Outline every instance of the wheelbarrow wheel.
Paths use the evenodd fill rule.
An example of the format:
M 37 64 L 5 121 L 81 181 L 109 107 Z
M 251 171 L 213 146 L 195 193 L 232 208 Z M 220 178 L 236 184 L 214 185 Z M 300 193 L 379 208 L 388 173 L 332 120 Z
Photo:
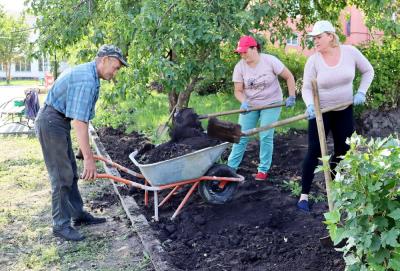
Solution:
M 231 200 L 236 190 L 238 183 L 236 182 L 227 182 L 223 188 L 219 187 L 220 181 L 216 180 L 207 180 L 200 182 L 198 191 L 203 200 L 209 203 L 214 204 L 223 204 Z M 227 165 L 215 164 L 207 171 L 206 176 L 229 177 L 238 177 L 234 170 Z

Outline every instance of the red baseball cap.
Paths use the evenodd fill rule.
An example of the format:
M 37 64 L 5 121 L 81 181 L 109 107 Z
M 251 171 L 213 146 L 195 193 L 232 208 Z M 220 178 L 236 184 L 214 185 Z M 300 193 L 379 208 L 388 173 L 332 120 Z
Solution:
M 237 53 L 246 53 L 249 47 L 255 47 L 257 46 L 257 42 L 253 37 L 249 36 L 242 36 L 239 41 L 237 47 L 235 51 Z

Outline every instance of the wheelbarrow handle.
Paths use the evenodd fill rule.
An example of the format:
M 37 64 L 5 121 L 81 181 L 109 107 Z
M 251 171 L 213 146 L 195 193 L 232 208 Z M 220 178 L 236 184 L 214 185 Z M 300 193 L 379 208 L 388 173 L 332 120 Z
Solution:
M 134 176 L 138 178 L 144 179 L 145 177 L 141 174 L 138 173 L 123 166 L 119 164 L 107 159 L 103 157 L 98 155 L 94 155 L 93 158 L 96 160 L 102 161 L 106 163 L 106 164 L 110 166 L 118 169 L 126 173 Z
M 239 113 L 243 113 L 247 112 L 263 110 L 263 109 L 267 109 L 281 107 L 285 105 L 285 103 L 275 103 L 277 104 L 272 104 L 264 106 L 253 107 L 247 110 L 243 109 L 239 109 L 221 112 L 214 113 L 201 115 L 198 116 L 198 119 L 206 119 L 212 117 L 227 115 Z
M 97 174 L 97 179 L 111 179 L 117 182 L 121 183 L 137 188 L 150 191 L 159 191 L 160 189 L 159 187 L 155 187 L 149 186 L 134 182 L 124 178 L 115 176 L 110 174 Z

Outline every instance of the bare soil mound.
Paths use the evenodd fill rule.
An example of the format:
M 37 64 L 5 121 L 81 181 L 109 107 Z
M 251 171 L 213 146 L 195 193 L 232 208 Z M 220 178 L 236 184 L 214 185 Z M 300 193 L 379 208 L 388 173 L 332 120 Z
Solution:
M 296 210 L 295 204 L 297 200 L 280 186 L 284 180 L 300 180 L 301 165 L 307 149 L 307 134 L 303 131 L 292 131 L 285 135 L 276 135 L 274 146 L 273 164 L 271 168 L 271 178 L 266 182 L 255 181 L 251 175 L 257 170 L 259 145 L 257 140 L 249 144 L 238 173 L 246 177 L 246 183 L 240 184 L 233 200 L 223 205 L 212 205 L 203 201 L 199 195 L 193 195 L 181 213 L 175 220 L 171 221 L 170 217 L 186 193 L 182 191 L 160 209 L 161 220 L 155 223 L 152 219 L 153 211 L 151 203 L 147 209 L 143 204 L 143 191 L 135 189 L 129 190 L 121 188 L 121 193 L 130 193 L 143 208 L 143 212 L 156 232 L 164 247 L 170 256 L 170 261 L 177 269 L 184 270 L 312 270 L 344 270 L 343 256 L 332 248 L 321 247 L 319 238 L 327 235 L 322 214 L 328 210 L 327 203 L 313 203 L 311 215 Z M 100 138 L 114 161 L 138 171 L 128 157 L 129 153 L 136 149 L 142 149 L 142 154 L 150 161 L 152 155 L 147 155 L 152 148 L 150 142 L 137 132 L 125 136 L 121 131 L 105 128 L 98 131 Z M 397 110 L 389 124 L 384 120 L 389 116 L 377 112 L 366 115 L 365 119 L 358 121 L 357 131 L 367 136 L 374 136 L 382 126 L 388 127 L 389 134 L 398 131 L 400 126 L 396 124 L 400 117 Z M 167 158 L 175 152 L 166 146 L 162 159 Z M 229 149 L 221 156 L 226 161 Z M 312 191 L 324 192 L 313 186 Z M 134 179 L 130 176 L 122 173 L 124 178 Z M 372 127 L 370 122 L 380 124 Z M 178 135 L 172 132 L 171 139 Z M 179 150 L 181 145 L 174 145 Z M 329 139 L 328 147 L 332 145 Z

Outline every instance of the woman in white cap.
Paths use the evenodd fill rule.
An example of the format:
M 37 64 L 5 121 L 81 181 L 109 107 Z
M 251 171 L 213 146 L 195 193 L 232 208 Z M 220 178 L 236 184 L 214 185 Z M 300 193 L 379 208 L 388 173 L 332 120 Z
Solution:
M 278 79 L 278 75 L 287 81 L 289 96 L 286 100 L 286 106 L 291 107 L 295 105 L 295 82 L 292 74 L 278 58 L 268 54 L 260 53 L 260 46 L 254 38 L 250 36 L 242 36 L 239 41 L 235 52 L 241 55 L 241 59 L 236 65 L 233 72 L 234 92 L 235 97 L 241 104 L 241 109 L 249 110 L 252 107 L 269 105 L 267 104 L 281 103 L 283 99 L 282 92 Z M 263 181 L 268 178 L 268 173 L 272 159 L 274 130 L 272 129 L 260 133 L 260 160 L 257 173 L 253 175 L 256 180 Z M 279 119 L 281 108 L 275 108 L 248 112 L 239 115 L 239 123 L 244 131 L 255 127 L 259 121 L 261 126 L 267 125 Z M 242 160 L 249 138 L 243 136 L 238 144 L 234 144 L 228 159 L 228 166 L 236 170 L 239 166 Z
M 305 65 L 302 92 L 303 99 L 307 107 L 306 114 L 308 114 L 308 151 L 303 163 L 302 182 L 302 191 L 297 206 L 301 211 L 309 212 L 308 196 L 314 176 L 314 171 L 318 163 L 318 159 L 321 155 L 319 140 L 314 109 L 311 80 L 316 80 L 319 92 L 321 108 L 324 108 L 337 105 L 341 103 L 353 101 L 354 105 L 362 105 L 365 101 L 365 96 L 374 76 L 374 71 L 372 66 L 359 50 L 352 46 L 348 45 L 340 45 L 335 29 L 329 21 L 318 21 L 315 24 L 311 33 L 307 34 L 313 38 L 316 53 L 310 56 Z M 351 105 L 340 110 L 323 113 L 324 126 L 326 134 L 332 132 L 334 144 L 334 153 L 331 158 L 330 165 L 332 172 L 340 160 L 340 156 L 344 155 L 348 151 L 349 147 L 346 143 L 346 138 L 350 137 L 354 131 L 353 122 L 353 106 Z M 353 84 L 356 68 L 361 72 L 361 82 L 354 96 L 353 95 Z

